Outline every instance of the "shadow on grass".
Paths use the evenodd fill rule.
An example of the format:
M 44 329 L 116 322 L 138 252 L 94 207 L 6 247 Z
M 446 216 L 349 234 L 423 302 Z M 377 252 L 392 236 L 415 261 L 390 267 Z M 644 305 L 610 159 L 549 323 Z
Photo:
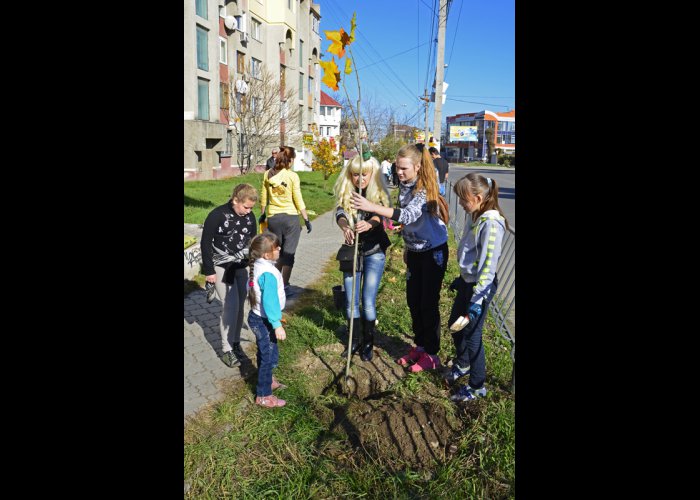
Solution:
M 200 208 L 214 208 L 215 206 L 211 201 L 192 198 L 184 194 L 184 206 L 190 206 Z

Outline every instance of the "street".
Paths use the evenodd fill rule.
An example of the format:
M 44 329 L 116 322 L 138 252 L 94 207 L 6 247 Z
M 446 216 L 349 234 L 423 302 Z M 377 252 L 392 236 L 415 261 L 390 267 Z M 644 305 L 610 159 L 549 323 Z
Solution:
M 508 220 L 511 229 L 515 232 L 515 169 L 510 169 L 482 167 L 461 167 L 454 164 L 450 164 L 448 181 L 454 184 L 461 178 L 468 173 L 473 171 L 489 177 L 496 180 L 499 188 L 499 205 Z

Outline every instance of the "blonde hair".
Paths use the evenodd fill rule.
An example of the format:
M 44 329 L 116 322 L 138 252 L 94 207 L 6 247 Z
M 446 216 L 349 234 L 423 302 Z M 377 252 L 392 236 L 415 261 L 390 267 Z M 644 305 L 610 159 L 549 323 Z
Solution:
M 276 248 L 280 246 L 280 242 L 276 234 L 266 231 L 253 237 L 250 243 L 249 254 L 249 273 L 248 294 L 248 298 L 251 309 L 257 304 L 254 288 L 254 265 L 255 261 L 263 257 L 266 253 L 270 253 Z
M 350 160 L 343 168 L 334 186 L 334 192 L 338 201 L 338 205 L 350 216 L 348 222 L 352 229 L 354 226 L 354 220 L 357 215 L 357 211 L 351 206 L 352 193 L 358 190 L 353 183 L 352 178 L 352 174 L 371 173 L 370 178 L 367 185 L 364 197 L 371 202 L 385 206 L 390 206 L 390 202 L 389 195 L 383 181 L 383 177 L 380 172 L 380 165 L 377 159 L 372 157 L 363 162 L 359 154 Z
M 245 200 L 249 200 L 255 202 L 258 200 L 258 192 L 256 188 L 251 185 L 246 183 L 242 183 L 235 186 L 232 192 L 231 200 L 235 199 L 239 202 L 244 202 Z
M 446 225 L 449 221 L 449 208 L 445 200 L 439 193 L 439 188 L 433 160 L 427 148 L 420 144 L 416 145 L 412 144 L 407 144 L 399 149 L 397 156 L 397 163 L 400 158 L 409 158 L 415 167 L 421 167 L 417 172 L 417 179 L 415 187 L 416 191 L 425 190 L 426 194 L 427 208 L 429 213 L 442 219 Z

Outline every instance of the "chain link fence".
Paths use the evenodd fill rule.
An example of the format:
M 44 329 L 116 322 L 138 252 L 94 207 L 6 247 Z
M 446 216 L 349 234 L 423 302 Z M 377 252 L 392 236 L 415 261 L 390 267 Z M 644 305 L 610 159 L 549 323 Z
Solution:
M 514 393 L 515 389 L 515 231 L 509 228 L 504 236 L 502 244 L 502 251 L 496 271 L 498 279 L 498 289 L 490 304 L 489 309 L 494 320 L 498 331 L 511 345 L 511 357 L 513 361 L 513 368 L 511 385 Z M 452 189 L 452 183 L 447 179 L 445 197 L 450 209 L 450 225 L 453 230 L 455 240 L 460 241 L 466 225 L 467 212 L 460 206 L 458 198 Z

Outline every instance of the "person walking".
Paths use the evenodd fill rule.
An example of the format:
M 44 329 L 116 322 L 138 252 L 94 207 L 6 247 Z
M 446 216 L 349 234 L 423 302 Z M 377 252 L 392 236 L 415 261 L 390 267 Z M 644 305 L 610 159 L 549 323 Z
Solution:
M 447 233 L 447 224 L 449 220 L 449 209 L 443 198 L 439 195 L 437 181 L 432 160 L 427 149 L 421 144 L 404 145 L 398 152 L 396 164 L 399 181 L 399 208 L 384 207 L 371 202 L 357 193 L 352 193 L 354 209 L 375 213 L 392 219 L 404 225 L 401 233 L 405 243 L 404 260 L 407 266 L 406 281 L 406 297 L 411 316 L 415 344 L 406 355 L 396 360 L 402 367 L 413 363 L 408 369 L 413 372 L 440 367 L 440 361 L 437 355 L 440 348 L 440 330 L 439 297 L 442 282 L 446 269 L 448 256 Z
M 291 166 L 296 155 L 294 148 L 289 146 L 281 146 L 276 158 L 275 167 L 265 172 L 263 176 L 261 195 L 261 203 L 262 213 L 258 222 L 263 223 L 268 216 L 268 230 L 278 236 L 282 248 L 282 252 L 276 264 L 282 275 L 286 294 L 291 295 L 289 284 L 296 250 L 301 232 L 299 221 L 299 212 L 303 216 L 308 234 L 312 230 L 300 188 L 299 175 L 291 170 Z
M 449 175 L 449 163 L 445 159 L 440 156 L 438 149 L 434 147 L 430 147 L 429 150 L 439 177 L 438 181 L 439 185 L 439 194 L 443 196 L 445 195 L 445 186 L 447 179 Z
M 370 201 L 386 207 L 390 207 L 390 199 L 381 177 L 381 169 L 377 159 L 368 155 L 368 159 L 364 160 L 357 154 L 341 171 L 333 189 L 339 204 L 336 210 L 336 222 L 343 232 L 345 245 L 354 245 L 356 233 L 358 238 L 358 262 L 355 280 L 354 307 L 351 307 L 353 278 L 352 270 L 343 272 L 344 285 L 346 297 L 346 317 L 350 331 L 351 312 L 354 324 L 359 324 L 360 315 L 360 296 L 362 299 L 362 328 L 352 328 L 358 334 L 353 336 L 351 349 L 352 355 L 360 351 L 360 356 L 363 361 L 371 361 L 373 352 L 376 318 L 376 300 L 379 284 L 383 274 L 387 249 L 391 244 L 383 226 L 381 215 L 369 212 L 359 214 L 352 207 L 352 193 L 358 190 Z M 340 356 L 347 357 L 347 348 Z
M 256 338 L 258 366 L 258 374 L 255 404 L 268 408 L 283 407 L 287 402 L 272 395 L 272 390 L 286 388 L 271 373 L 277 367 L 279 359 L 278 340 L 286 340 L 286 332 L 281 322 L 286 300 L 283 287 L 281 274 L 274 264 L 280 255 L 280 242 L 274 234 L 265 232 L 252 239 L 250 247 L 248 294 L 250 309 L 248 316 L 248 323 Z
M 265 171 L 269 170 L 275 167 L 276 158 L 279 151 L 279 147 L 274 147 L 271 153 L 271 157 L 267 159 L 266 164 Z
M 244 313 L 244 303 L 246 295 L 248 249 L 251 238 L 257 234 L 256 220 L 251 211 L 258 199 L 258 191 L 251 184 L 239 184 L 234 187 L 230 201 L 212 210 L 204 221 L 201 243 L 202 272 L 206 277 L 206 282 L 214 285 L 222 306 L 219 321 L 219 326 L 222 348 L 221 360 L 229 367 L 233 367 L 248 359 L 240 345 L 240 339 Z
M 454 185 L 453 190 L 458 197 L 459 203 L 470 216 L 457 249 L 457 259 L 461 274 L 450 287 L 457 291 L 449 320 L 456 351 L 451 370 L 446 379 L 449 384 L 453 384 L 462 377 L 469 375 L 469 382 L 449 398 L 454 401 L 466 401 L 485 396 L 487 391 L 485 384 L 486 373 L 482 331 L 488 305 L 496 291 L 498 283 L 496 271 L 501 253 L 503 237 L 509 225 L 499 206 L 498 199 L 498 185 L 494 179 L 472 172 L 463 177 Z

